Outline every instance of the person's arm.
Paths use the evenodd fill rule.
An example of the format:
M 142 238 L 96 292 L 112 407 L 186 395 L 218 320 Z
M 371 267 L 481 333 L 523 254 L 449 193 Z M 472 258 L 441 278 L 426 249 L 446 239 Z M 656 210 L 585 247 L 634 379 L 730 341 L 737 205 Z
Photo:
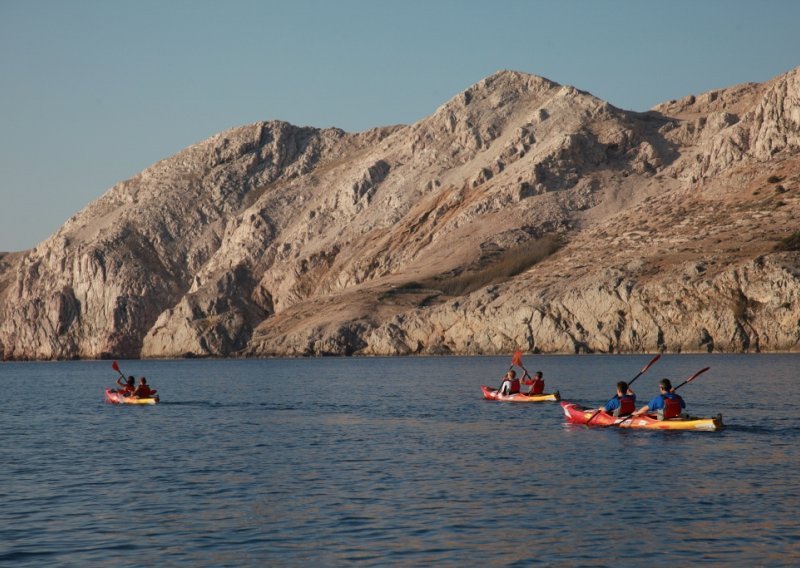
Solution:
M 613 412 L 619 405 L 617 397 L 616 396 L 611 399 L 603 406 L 598 409 L 609 413 Z
M 657 395 L 646 405 L 638 410 L 633 414 L 636 415 L 643 414 L 647 412 L 651 412 L 663 408 L 663 399 L 661 395 Z
M 633 415 L 638 415 L 646 413 L 652 410 L 658 406 L 656 403 L 659 397 L 657 396 L 649 402 L 649 403 L 633 413 Z

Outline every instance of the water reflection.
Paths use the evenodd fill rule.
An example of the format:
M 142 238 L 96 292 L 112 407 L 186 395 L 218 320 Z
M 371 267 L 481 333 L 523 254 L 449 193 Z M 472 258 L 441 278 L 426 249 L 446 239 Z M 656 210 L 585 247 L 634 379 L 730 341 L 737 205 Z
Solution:
M 156 407 L 124 408 L 99 403 L 99 394 L 110 379 L 106 362 L 2 366 L 3 390 L 13 402 L 2 416 L 0 449 L 5 465 L 0 471 L 0 558 L 22 566 L 48 564 L 103 565 L 459 565 L 669 565 L 702 562 L 719 565 L 793 565 L 800 561 L 795 509 L 798 504 L 800 423 L 795 411 L 800 400 L 792 387 L 798 357 L 666 356 L 636 383 L 641 398 L 647 398 L 661 376 L 684 377 L 709 364 L 713 369 L 683 390 L 693 415 L 723 414 L 727 429 L 714 433 L 638 431 L 567 426 L 558 404 L 516 405 L 483 401 L 478 386 L 496 379 L 508 366 L 508 358 L 126 362 L 157 382 L 164 401 Z M 558 388 L 566 399 L 592 406 L 606 402 L 616 380 L 632 377 L 651 357 L 537 357 L 527 367 L 543 368 L 549 387 Z M 75 384 L 70 397 L 54 400 L 46 394 L 67 380 Z M 289 388 L 299 375 L 316 396 L 309 400 L 303 386 Z M 782 392 L 776 400 L 763 400 L 763 392 Z M 653 555 L 670 542 L 669 556 Z M 197 392 L 214 393 L 203 401 Z

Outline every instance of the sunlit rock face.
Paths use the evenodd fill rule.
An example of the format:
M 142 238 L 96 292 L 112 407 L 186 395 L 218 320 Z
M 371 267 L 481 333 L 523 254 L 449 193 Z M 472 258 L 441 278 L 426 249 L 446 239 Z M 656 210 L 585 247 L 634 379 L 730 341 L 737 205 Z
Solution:
M 298 127 L 277 120 L 236 128 L 194 145 L 110 189 L 33 250 L 0 255 L 0 356 L 4 359 L 54 359 L 58 358 L 480 353 L 506 353 L 517 348 L 543 352 L 744 351 L 796 350 L 800 333 L 800 237 L 800 69 L 761 84 L 748 84 L 667 102 L 646 113 L 626 112 L 577 89 L 525 74 L 502 70 L 467 89 L 416 124 L 376 128 L 362 133 Z

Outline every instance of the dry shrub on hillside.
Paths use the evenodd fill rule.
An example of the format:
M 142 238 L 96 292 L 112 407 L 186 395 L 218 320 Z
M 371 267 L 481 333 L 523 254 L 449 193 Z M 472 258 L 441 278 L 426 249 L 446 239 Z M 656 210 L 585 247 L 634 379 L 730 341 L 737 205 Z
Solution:
M 453 276 L 442 276 L 428 280 L 422 284 L 426 287 L 436 289 L 449 296 L 458 296 L 467 294 L 490 284 L 504 281 L 523 272 L 556 252 L 563 244 L 559 237 L 547 236 L 505 251 L 495 260 L 477 270 L 469 271 Z
M 777 243 L 775 247 L 775 251 L 796 251 L 800 250 L 800 230 L 786 237 Z

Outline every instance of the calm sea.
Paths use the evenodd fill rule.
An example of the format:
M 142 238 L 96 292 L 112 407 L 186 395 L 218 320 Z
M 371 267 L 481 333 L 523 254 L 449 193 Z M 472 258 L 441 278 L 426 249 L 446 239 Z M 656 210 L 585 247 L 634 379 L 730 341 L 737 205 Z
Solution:
M 727 428 L 720 432 L 651 432 L 566 426 L 557 403 L 513 404 L 482 401 L 479 386 L 497 383 L 510 364 L 510 357 L 475 357 L 209 361 L 119 361 L 125 374 L 145 375 L 162 396 L 162 404 L 150 408 L 104 404 L 102 390 L 116 379 L 110 362 L 0 363 L 0 564 L 19 566 L 424 566 L 523 566 L 686 565 L 795 566 L 800 564 L 800 388 L 798 355 L 666 355 L 633 385 L 642 402 L 654 395 L 659 377 L 682 380 L 706 365 L 712 369 L 682 389 L 692 415 L 722 414 Z M 598 406 L 612 396 L 617 379 L 631 379 L 651 358 L 646 356 L 528 356 L 522 359 L 529 371 L 543 370 L 549 391 L 559 389 L 565 399 Z

